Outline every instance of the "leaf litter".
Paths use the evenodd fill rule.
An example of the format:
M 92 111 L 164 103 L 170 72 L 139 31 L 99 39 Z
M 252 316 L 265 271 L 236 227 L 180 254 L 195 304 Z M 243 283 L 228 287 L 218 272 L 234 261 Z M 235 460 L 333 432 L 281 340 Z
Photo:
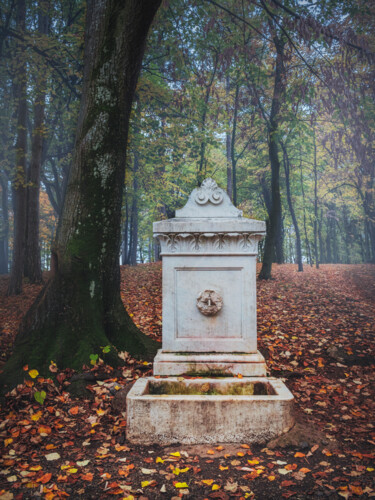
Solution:
M 27 367 L 34 385 L 22 384 L 1 403 L 0 444 L 0 500 L 40 497 L 47 498 L 102 498 L 113 497 L 133 499 L 181 498 L 261 498 L 370 498 L 375 496 L 373 459 L 375 442 L 373 369 L 375 309 L 373 296 L 369 294 L 369 276 L 375 279 L 375 267 L 362 265 L 323 265 L 320 270 L 306 268 L 305 273 L 296 273 L 295 266 L 283 265 L 275 267 L 273 280 L 258 283 L 258 330 L 259 348 L 266 358 L 270 375 L 283 378 L 295 396 L 297 417 L 318 429 L 319 442 L 311 443 L 308 431 L 287 447 L 241 443 L 234 445 L 221 444 L 196 446 L 131 446 L 125 439 L 126 420 L 124 412 L 113 412 L 112 402 L 117 392 L 135 378 L 152 374 L 152 365 L 135 360 L 125 354 L 126 365 L 121 371 L 102 365 L 92 367 L 90 372 L 101 375 L 101 380 L 87 384 L 90 399 L 75 400 L 68 391 L 72 371 L 61 372 L 51 363 L 51 375 L 57 373 L 55 381 L 38 376 L 37 367 Z M 147 264 L 132 268 L 123 266 L 121 292 L 124 303 L 136 324 L 154 339 L 161 340 L 161 264 Z M 39 286 L 29 285 L 20 297 L 5 297 L 6 277 L 0 279 L 2 330 L 0 340 L 2 362 L 9 356 L 19 322 L 39 290 Z M 32 396 L 37 391 L 47 394 L 41 403 Z

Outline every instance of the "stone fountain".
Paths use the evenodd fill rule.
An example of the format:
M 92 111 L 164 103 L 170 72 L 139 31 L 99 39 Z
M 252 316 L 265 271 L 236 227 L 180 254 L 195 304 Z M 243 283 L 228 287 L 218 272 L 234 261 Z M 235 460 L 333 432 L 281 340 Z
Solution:
M 290 429 L 293 424 L 293 396 L 281 380 L 266 376 L 266 362 L 257 348 L 256 294 L 256 260 L 259 240 L 265 235 L 265 222 L 244 218 L 241 211 L 234 207 L 225 191 L 219 188 L 213 179 L 206 179 L 200 188 L 194 189 L 184 207 L 176 212 L 175 218 L 154 223 L 154 235 L 160 243 L 163 262 L 163 312 L 162 345 L 154 360 L 154 377 L 138 379 L 127 396 L 127 439 L 133 443 L 148 444 L 242 442 L 261 442 L 275 437 Z

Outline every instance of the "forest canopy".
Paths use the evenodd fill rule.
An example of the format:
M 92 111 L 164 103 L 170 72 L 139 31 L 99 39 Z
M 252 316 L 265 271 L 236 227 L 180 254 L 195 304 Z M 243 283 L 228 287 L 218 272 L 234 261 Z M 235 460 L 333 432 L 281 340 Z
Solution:
M 299 2 L 221 0 L 168 0 L 160 7 L 151 29 L 134 100 L 129 136 L 123 208 L 121 263 L 132 264 L 158 259 L 158 250 L 152 239 L 152 221 L 174 216 L 174 211 L 185 203 L 189 192 L 206 177 L 214 177 L 247 216 L 268 221 L 268 242 L 260 248 L 260 259 L 303 264 L 375 262 L 374 139 L 374 6 L 368 2 L 327 0 Z M 25 254 L 19 268 L 33 283 L 41 280 L 41 270 L 50 268 L 50 246 L 62 206 L 65 186 L 74 151 L 74 138 L 83 83 L 83 41 L 86 5 L 83 1 L 3 1 L 0 12 L 0 92 L 1 170 L 0 273 L 9 273 L 13 259 L 20 259 L 15 241 L 24 238 Z M 20 213 L 26 214 L 20 223 Z

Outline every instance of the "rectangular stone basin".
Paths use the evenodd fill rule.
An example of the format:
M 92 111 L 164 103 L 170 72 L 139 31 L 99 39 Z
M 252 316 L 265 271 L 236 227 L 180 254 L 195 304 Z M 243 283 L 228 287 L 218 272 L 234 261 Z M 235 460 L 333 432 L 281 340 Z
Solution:
M 200 443 L 237 443 L 265 442 L 289 430 L 294 423 L 293 412 L 293 396 L 282 381 L 274 378 L 258 377 L 247 377 L 242 379 L 230 378 L 212 378 L 186 379 L 174 377 L 160 378 L 150 377 L 137 380 L 127 397 L 127 437 L 130 442 L 140 444 L 151 444 L 156 443 L 164 445 L 175 443 L 195 444 Z

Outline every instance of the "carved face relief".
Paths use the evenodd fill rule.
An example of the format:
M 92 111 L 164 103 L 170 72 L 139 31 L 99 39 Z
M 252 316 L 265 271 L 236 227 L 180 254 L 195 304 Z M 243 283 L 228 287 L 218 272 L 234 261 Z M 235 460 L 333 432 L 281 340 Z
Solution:
M 223 304 L 223 300 L 219 293 L 213 290 L 206 290 L 198 294 L 197 301 L 197 307 L 202 314 L 206 316 L 213 316 L 218 313 L 221 309 Z

